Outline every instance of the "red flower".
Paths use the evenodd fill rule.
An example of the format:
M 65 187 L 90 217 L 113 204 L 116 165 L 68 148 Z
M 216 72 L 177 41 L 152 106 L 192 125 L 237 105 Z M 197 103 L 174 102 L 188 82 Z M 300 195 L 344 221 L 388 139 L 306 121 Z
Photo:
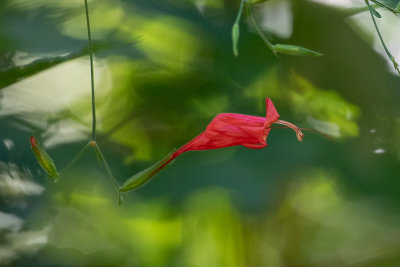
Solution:
M 266 140 L 271 128 L 270 126 L 274 123 L 283 124 L 295 130 L 299 141 L 302 141 L 303 135 L 299 128 L 289 122 L 278 120 L 279 116 L 271 100 L 267 97 L 266 102 L 266 117 L 229 113 L 222 113 L 216 116 L 207 127 L 206 130 L 174 153 L 174 158 L 184 152 L 191 150 L 200 150 L 213 149 L 241 145 L 254 149 L 259 149 L 267 146 Z
M 163 159 L 149 168 L 136 174 L 125 182 L 119 191 L 128 191 L 136 188 L 142 185 L 150 179 L 170 162 L 184 152 L 194 150 L 204 150 L 221 148 L 240 145 L 254 149 L 259 149 L 267 146 L 266 140 L 273 123 L 284 125 L 294 130 L 299 141 L 303 140 L 303 134 L 299 128 L 291 123 L 282 120 L 278 120 L 279 116 L 271 100 L 267 97 L 266 102 L 266 117 L 229 113 L 222 113 L 216 116 L 202 133 L 176 151 L 168 155 Z

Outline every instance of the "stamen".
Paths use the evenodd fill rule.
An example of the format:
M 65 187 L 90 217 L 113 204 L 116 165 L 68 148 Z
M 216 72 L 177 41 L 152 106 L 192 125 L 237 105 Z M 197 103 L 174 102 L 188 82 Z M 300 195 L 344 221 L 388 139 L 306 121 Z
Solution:
M 304 135 L 301 131 L 300 128 L 299 128 L 295 125 L 289 122 L 281 120 L 277 120 L 272 123 L 274 123 L 283 125 L 287 126 L 292 129 L 296 132 L 296 136 L 299 142 L 300 140 L 300 143 L 303 139 Z
M 304 128 L 299 128 L 300 130 L 304 130 L 313 132 L 318 134 L 326 138 L 330 141 L 334 143 L 336 143 L 336 141 L 330 136 L 319 131 L 314 129 Z M 287 129 L 290 127 L 284 126 L 272 126 L 274 127 L 270 127 L 268 128 L 275 129 Z

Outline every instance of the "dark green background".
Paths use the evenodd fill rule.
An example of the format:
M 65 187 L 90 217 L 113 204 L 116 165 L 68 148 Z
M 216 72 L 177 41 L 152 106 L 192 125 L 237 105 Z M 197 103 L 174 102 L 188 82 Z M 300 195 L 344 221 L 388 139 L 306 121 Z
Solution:
M 298 57 L 282 55 L 277 60 L 262 42 L 245 14 L 240 24 L 239 57 L 233 57 L 230 32 L 239 6 L 239 1 L 205 1 L 202 13 L 191 0 L 171 1 L 98 0 L 89 1 L 95 54 L 97 102 L 99 124 L 98 141 L 117 179 L 122 184 L 129 177 L 160 159 L 173 149 L 182 146 L 202 131 L 217 113 L 227 112 L 265 116 L 265 97 L 271 97 L 282 118 L 302 127 L 315 128 L 334 135 L 335 143 L 311 132 L 305 132 L 304 142 L 299 143 L 291 129 L 271 129 L 267 149 L 255 150 L 239 147 L 185 153 L 147 185 L 136 191 L 125 194 L 123 205 L 119 206 L 112 184 L 93 151 L 89 151 L 54 185 L 40 168 L 30 149 L 29 136 L 33 133 L 46 144 L 66 122 L 88 139 L 72 135 L 68 140 L 47 148 L 61 170 L 86 143 L 90 136 L 91 125 L 89 76 L 78 91 L 88 91 L 87 96 L 59 107 L 57 112 L 45 112 L 34 104 L 36 99 L 50 103 L 48 82 L 67 84 L 78 78 L 62 70 L 69 64 L 74 68 L 89 68 L 83 1 L 55 1 L 1 0 L 0 5 L 0 137 L 0 241 L 0 266 L 323 266 L 397 266 L 400 262 L 400 145 L 400 123 L 399 117 L 400 81 L 384 58 L 372 49 L 371 40 L 376 37 L 371 20 L 367 26 L 368 33 L 348 16 L 353 10 L 336 8 L 307 1 L 288 1 L 293 30 L 289 40 L 265 31 L 273 42 L 298 45 L 324 53 L 323 57 Z M 252 7 L 256 18 L 261 21 L 265 10 L 280 2 L 272 0 Z M 394 14 L 381 10 L 380 27 L 390 27 L 384 20 Z M 46 189 L 39 194 L 30 193 L 28 183 Z M 19 104 L 14 109 L 7 105 L 11 98 Z M 46 75 L 40 84 L 32 82 L 39 75 Z M 22 53 L 27 58 L 24 62 L 14 60 Z M 71 93 L 66 90 L 57 95 L 61 99 Z M 10 150 L 3 140 L 11 140 L 14 145 Z M 385 1 L 394 7 L 397 1 Z

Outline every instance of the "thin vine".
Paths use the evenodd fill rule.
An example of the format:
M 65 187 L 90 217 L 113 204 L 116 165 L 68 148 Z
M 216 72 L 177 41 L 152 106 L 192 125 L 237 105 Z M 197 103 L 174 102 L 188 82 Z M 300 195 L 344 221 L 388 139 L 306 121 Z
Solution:
M 89 147 L 93 147 L 100 161 L 105 169 L 113 184 L 119 194 L 121 188 L 113 174 L 99 146 L 96 141 L 96 116 L 95 99 L 94 76 L 93 50 L 90 21 L 88 5 L 87 0 L 84 0 L 85 8 L 86 21 L 87 27 L 89 53 L 90 69 L 91 93 L 92 124 L 91 138 L 88 142 L 68 164 L 62 170 L 58 172 L 54 163 L 51 157 L 47 153 L 41 145 L 33 135 L 31 138 L 31 145 L 35 155 L 38 162 L 41 166 L 46 172 L 50 178 L 54 178 L 55 183 L 61 175 L 67 170 L 86 152 Z
M 84 0 L 85 4 L 85 10 L 87 26 L 88 39 L 89 53 L 90 64 L 91 82 L 91 92 L 92 112 L 92 141 L 96 141 L 96 120 L 95 99 L 94 78 L 93 56 L 92 44 L 91 31 L 89 14 L 87 0 Z
M 269 49 L 278 58 L 278 53 L 290 55 L 295 56 L 322 56 L 322 54 L 318 52 L 299 46 L 295 45 L 283 44 L 273 44 L 265 35 L 260 28 L 255 18 L 251 9 L 251 5 L 259 3 L 265 1 L 257 1 L 241 0 L 239 9 L 234 23 L 232 27 L 232 40 L 233 54 L 238 57 L 239 51 L 238 44 L 239 46 L 239 35 L 240 31 L 239 24 L 242 16 L 243 10 L 245 7 L 251 22 L 255 28 L 258 34 Z
M 375 16 L 379 18 L 380 18 L 380 14 L 370 5 L 369 0 L 364 0 L 367 6 L 375 28 L 380 40 L 383 47 L 388 57 L 391 61 L 395 69 L 398 73 L 400 76 L 400 72 L 399 65 L 396 61 L 392 54 L 391 54 L 384 41 L 378 26 L 376 22 Z M 395 9 L 392 10 L 392 8 L 388 8 L 388 6 L 384 5 L 381 3 L 377 1 L 372 1 L 375 3 L 383 7 L 387 8 L 391 11 L 395 13 L 393 14 L 397 14 Z

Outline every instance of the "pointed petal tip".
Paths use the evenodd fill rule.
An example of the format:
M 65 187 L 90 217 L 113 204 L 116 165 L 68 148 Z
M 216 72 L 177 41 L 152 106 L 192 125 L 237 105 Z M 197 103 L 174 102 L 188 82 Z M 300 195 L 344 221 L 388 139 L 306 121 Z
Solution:
M 266 98 L 266 119 L 265 126 L 269 126 L 270 125 L 280 117 L 280 116 L 277 111 L 271 99 L 270 98 Z

